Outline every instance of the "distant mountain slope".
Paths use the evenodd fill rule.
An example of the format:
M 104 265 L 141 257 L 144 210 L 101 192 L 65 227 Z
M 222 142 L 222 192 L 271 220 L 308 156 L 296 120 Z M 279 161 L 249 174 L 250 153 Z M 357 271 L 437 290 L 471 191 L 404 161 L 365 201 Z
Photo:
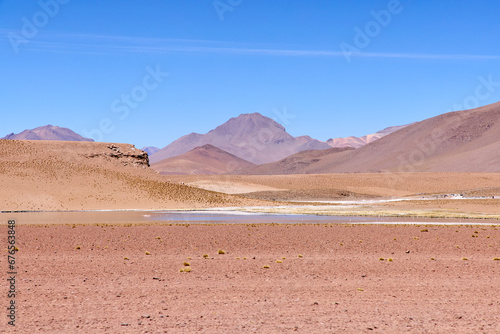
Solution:
M 348 152 L 355 149 L 351 147 L 334 147 L 324 150 L 309 150 L 300 152 L 278 161 L 260 165 L 248 168 L 239 172 L 240 174 L 261 175 L 295 174 L 300 173 L 306 168 L 322 160 L 322 159 L 331 155 L 339 154 L 342 152 Z
M 352 151 L 326 155 L 316 162 L 294 173 L 326 173 L 391 171 L 396 172 L 500 172 L 500 102 L 474 109 L 447 113 L 415 123 L 381 138 L 362 147 Z
M 29 130 L 25 130 L 20 133 L 16 134 L 12 133 L 1 139 L 22 140 L 45 140 L 68 141 L 86 141 L 93 142 L 93 139 L 83 137 L 71 130 L 67 128 L 59 127 L 58 126 L 46 125 L 47 126 L 42 126 Z
M 388 127 L 384 129 L 373 134 L 366 135 L 362 137 L 355 137 L 353 136 L 341 138 L 336 138 L 327 140 L 327 144 L 333 147 L 349 147 L 358 148 L 363 146 L 374 141 L 383 137 L 393 132 L 394 132 L 399 130 L 409 125 L 404 125 L 400 126 L 394 126 Z
M 197 147 L 186 153 L 173 157 L 162 160 L 153 164 L 152 168 L 164 175 L 170 175 L 193 174 L 199 175 L 222 174 L 227 174 L 234 171 L 254 166 L 254 164 L 240 158 L 209 144 Z
M 159 151 L 161 149 L 153 146 L 146 146 L 148 147 L 144 147 L 140 150 L 146 151 L 145 152 L 150 156 L 155 153 Z
M 287 133 L 284 127 L 273 120 L 258 113 L 251 114 L 243 114 L 235 118 L 232 118 L 223 124 L 205 134 L 192 133 L 178 139 L 151 156 L 150 159 L 153 163 L 188 152 L 196 147 L 209 144 L 234 155 L 240 158 L 256 164 L 259 164 L 278 160 L 290 155 L 304 150 L 317 149 L 325 149 L 329 148 L 328 144 L 319 141 L 306 136 L 294 137 Z

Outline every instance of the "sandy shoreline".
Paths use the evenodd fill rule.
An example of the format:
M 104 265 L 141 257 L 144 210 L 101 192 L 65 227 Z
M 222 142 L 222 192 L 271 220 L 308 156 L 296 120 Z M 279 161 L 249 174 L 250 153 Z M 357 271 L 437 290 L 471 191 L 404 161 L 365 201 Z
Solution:
M 195 224 L 131 226 L 112 225 L 106 226 L 75 225 L 18 226 L 18 295 L 19 313 L 17 333 L 234 333 L 238 332 L 285 333 L 292 331 L 307 333 L 361 333 L 365 332 L 408 333 L 496 333 L 500 331 L 498 295 L 500 291 L 500 261 L 493 260 L 499 256 L 500 230 L 497 226 L 420 226 L 329 224 L 245 224 L 201 225 Z M 179 272 L 185 262 L 190 264 L 191 272 Z M 1 234 L 6 235 L 6 226 L 0 226 Z M 4 292 L 6 285 L 3 279 L 0 288 Z M 0 325 L 0 330 L 6 329 L 4 320 Z M 226 254 L 217 254 L 221 248 Z

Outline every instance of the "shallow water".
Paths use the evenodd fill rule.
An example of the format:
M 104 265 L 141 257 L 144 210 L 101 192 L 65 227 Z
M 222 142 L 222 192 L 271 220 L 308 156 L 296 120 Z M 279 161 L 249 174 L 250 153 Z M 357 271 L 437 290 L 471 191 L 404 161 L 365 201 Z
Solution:
M 72 211 L 68 212 L 26 212 L 0 213 L 0 225 L 7 224 L 8 220 L 15 219 L 17 224 L 22 225 L 69 224 L 188 224 L 247 224 L 270 223 L 286 223 L 295 224 L 299 223 L 320 224 L 330 223 L 341 224 L 410 224 L 469 225 L 473 224 L 490 225 L 500 225 L 500 220 L 492 219 L 436 219 L 413 217 L 378 217 L 356 216 L 328 216 L 306 215 L 260 214 L 230 212 L 232 213 L 214 213 L 197 211 L 80 211 Z

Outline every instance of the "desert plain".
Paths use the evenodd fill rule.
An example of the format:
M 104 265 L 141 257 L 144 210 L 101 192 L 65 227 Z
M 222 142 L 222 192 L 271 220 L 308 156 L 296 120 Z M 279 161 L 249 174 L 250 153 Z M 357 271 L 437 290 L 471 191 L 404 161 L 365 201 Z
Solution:
M 16 331 L 2 325 L 2 332 L 10 333 L 350 333 L 498 333 L 500 329 L 498 318 L 500 285 L 500 228 L 496 225 L 461 225 L 283 224 L 278 222 L 263 224 L 111 224 L 89 225 L 78 224 L 20 225 L 16 229 L 19 236 L 17 299 L 19 309 Z M 2 279 L 1 290 L 7 290 L 6 282 Z

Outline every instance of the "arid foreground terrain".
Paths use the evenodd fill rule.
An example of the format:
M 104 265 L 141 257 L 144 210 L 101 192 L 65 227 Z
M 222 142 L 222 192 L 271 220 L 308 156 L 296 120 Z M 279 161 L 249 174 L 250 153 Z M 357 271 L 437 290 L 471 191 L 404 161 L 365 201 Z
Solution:
M 18 226 L 18 317 L 16 331 L 6 327 L 5 315 L 0 325 L 0 333 L 284 333 L 292 332 L 309 333 L 500 333 L 500 303 L 498 299 L 500 292 L 500 230 L 493 226 L 450 226 L 342 225 L 330 224 L 308 225 L 191 225 L 146 225 L 116 226 L 64 225 Z M 0 282 L 0 291 L 7 291 L 6 280 Z M 6 228 L 2 225 L 1 234 L 6 236 Z
M 16 328 L 7 327 L 7 253 L 0 257 L 2 272 L 0 287 L 4 312 L 0 333 L 286 333 L 295 331 L 305 333 L 495 333 L 499 333 L 500 247 L 499 215 L 500 173 L 386 173 L 313 175 L 211 176 L 161 176 L 150 169 L 144 152 L 126 144 L 13 141 L 0 141 L 0 206 L 1 213 L 0 233 L 7 249 L 7 219 L 18 220 L 16 263 Z M 278 215 L 272 224 L 170 224 L 147 221 L 136 223 L 126 219 L 132 214 L 146 216 L 152 212 L 117 212 L 114 220 L 99 224 L 79 219 L 82 212 L 72 212 L 74 218 L 40 222 L 42 215 L 59 213 L 17 211 L 204 209 L 222 208 L 226 210 L 242 210 L 351 215 L 492 218 L 475 220 L 469 225 L 422 225 L 280 224 Z

